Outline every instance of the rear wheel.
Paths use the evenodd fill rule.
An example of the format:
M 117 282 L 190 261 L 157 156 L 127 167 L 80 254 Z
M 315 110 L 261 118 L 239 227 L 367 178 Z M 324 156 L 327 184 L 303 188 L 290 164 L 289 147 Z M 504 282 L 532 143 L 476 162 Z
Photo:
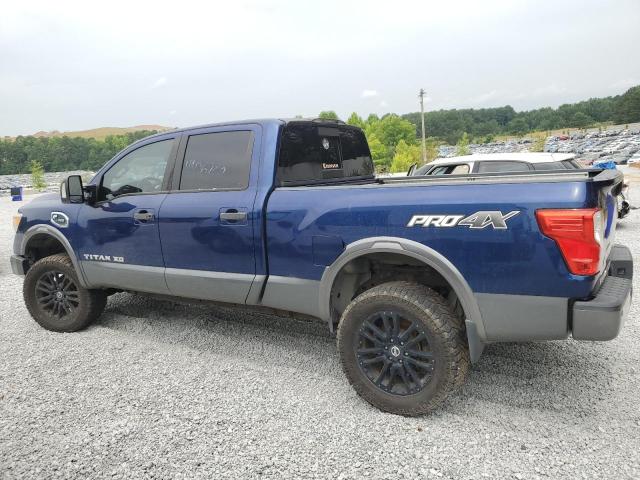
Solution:
M 469 355 L 462 321 L 453 312 L 445 300 L 434 291 L 424 286 L 407 282 L 391 282 L 369 289 L 352 301 L 345 310 L 338 328 L 338 348 L 343 368 L 349 381 L 363 398 L 376 407 L 387 412 L 410 416 L 424 414 L 438 407 L 458 388 L 463 384 L 469 369 Z
M 71 261 L 67 255 L 57 254 L 39 260 L 28 270 L 24 280 L 23 291 L 24 300 L 30 314 L 41 326 L 49 330 L 60 332 L 71 332 L 79 330 L 85 327 L 100 316 L 106 304 L 106 293 L 101 290 L 91 290 L 81 287 Z

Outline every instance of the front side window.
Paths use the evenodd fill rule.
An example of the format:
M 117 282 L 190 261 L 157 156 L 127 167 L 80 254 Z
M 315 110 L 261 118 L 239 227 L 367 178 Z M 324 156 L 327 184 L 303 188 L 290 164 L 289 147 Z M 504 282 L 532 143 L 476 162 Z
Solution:
M 146 145 L 131 152 L 123 157 L 104 174 L 100 191 L 100 199 L 110 200 L 123 194 L 150 193 L 157 193 L 161 191 L 167 165 L 174 143 L 174 138 Z
M 527 163 L 514 161 L 489 161 L 485 162 L 479 162 L 478 173 L 492 173 L 509 172 L 513 172 L 530 171 L 529 167 Z
M 248 186 L 254 140 L 254 135 L 252 131 L 228 131 L 193 135 L 189 137 L 186 149 L 179 190 L 214 190 L 218 189 L 233 190 L 243 190 Z

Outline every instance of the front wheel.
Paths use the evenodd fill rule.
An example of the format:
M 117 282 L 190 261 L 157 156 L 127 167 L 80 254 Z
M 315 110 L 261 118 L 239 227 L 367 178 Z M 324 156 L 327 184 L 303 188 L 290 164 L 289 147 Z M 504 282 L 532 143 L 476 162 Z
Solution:
M 470 364 L 468 349 L 462 321 L 451 309 L 443 297 L 427 287 L 407 282 L 390 282 L 375 287 L 361 294 L 348 305 L 343 314 L 338 329 L 338 348 L 343 368 L 348 379 L 359 395 L 375 407 L 387 412 L 409 416 L 421 415 L 436 409 L 455 391 L 464 383 Z
M 71 332 L 79 330 L 85 327 L 100 316 L 106 304 L 106 293 L 101 290 L 91 290 L 81 287 L 72 263 L 69 257 L 64 254 L 56 254 L 37 261 L 26 273 L 23 288 L 24 301 L 30 314 L 38 324 L 47 329 L 58 332 Z

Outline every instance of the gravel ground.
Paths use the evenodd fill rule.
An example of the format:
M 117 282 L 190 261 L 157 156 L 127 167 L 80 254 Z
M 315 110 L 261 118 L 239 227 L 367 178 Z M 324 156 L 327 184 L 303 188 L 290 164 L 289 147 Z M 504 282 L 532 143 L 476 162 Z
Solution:
M 8 260 L 13 236 L 9 216 L 17 206 L 2 198 L 0 202 L 0 441 L 0 478 L 257 478 L 569 478 L 640 478 L 640 308 L 637 295 L 620 338 L 608 343 L 564 342 L 489 345 L 464 388 L 446 407 L 429 416 L 410 419 L 382 413 L 360 400 L 344 378 L 337 359 L 335 343 L 323 324 L 267 316 L 235 310 L 176 305 L 127 294 L 113 295 L 99 324 L 77 334 L 55 334 L 38 327 L 22 305 L 21 278 L 9 274 Z M 640 210 L 636 210 L 619 225 L 618 241 L 631 246 L 636 264 L 640 263 Z
M 10 175 L 0 175 L 0 195 L 10 195 L 10 188 L 17 186 L 23 186 L 28 193 L 32 185 L 32 178 L 30 174 L 14 174 Z M 44 172 L 44 182 L 47 184 L 46 191 L 59 191 L 60 183 L 70 175 L 77 174 L 82 176 L 86 179 L 90 179 L 93 175 L 93 172 L 81 170 L 77 171 L 53 172 Z

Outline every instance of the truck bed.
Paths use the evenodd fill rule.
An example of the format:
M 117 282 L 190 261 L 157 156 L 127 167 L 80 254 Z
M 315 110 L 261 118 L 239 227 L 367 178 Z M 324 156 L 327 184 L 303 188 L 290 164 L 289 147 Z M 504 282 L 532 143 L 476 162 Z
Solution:
M 614 182 L 623 175 L 616 170 L 586 169 L 566 170 L 519 172 L 482 173 L 433 176 L 433 175 L 398 177 L 386 177 L 377 179 L 379 183 L 391 185 L 420 184 L 437 185 L 473 183 L 546 183 L 575 181 L 596 182 Z

